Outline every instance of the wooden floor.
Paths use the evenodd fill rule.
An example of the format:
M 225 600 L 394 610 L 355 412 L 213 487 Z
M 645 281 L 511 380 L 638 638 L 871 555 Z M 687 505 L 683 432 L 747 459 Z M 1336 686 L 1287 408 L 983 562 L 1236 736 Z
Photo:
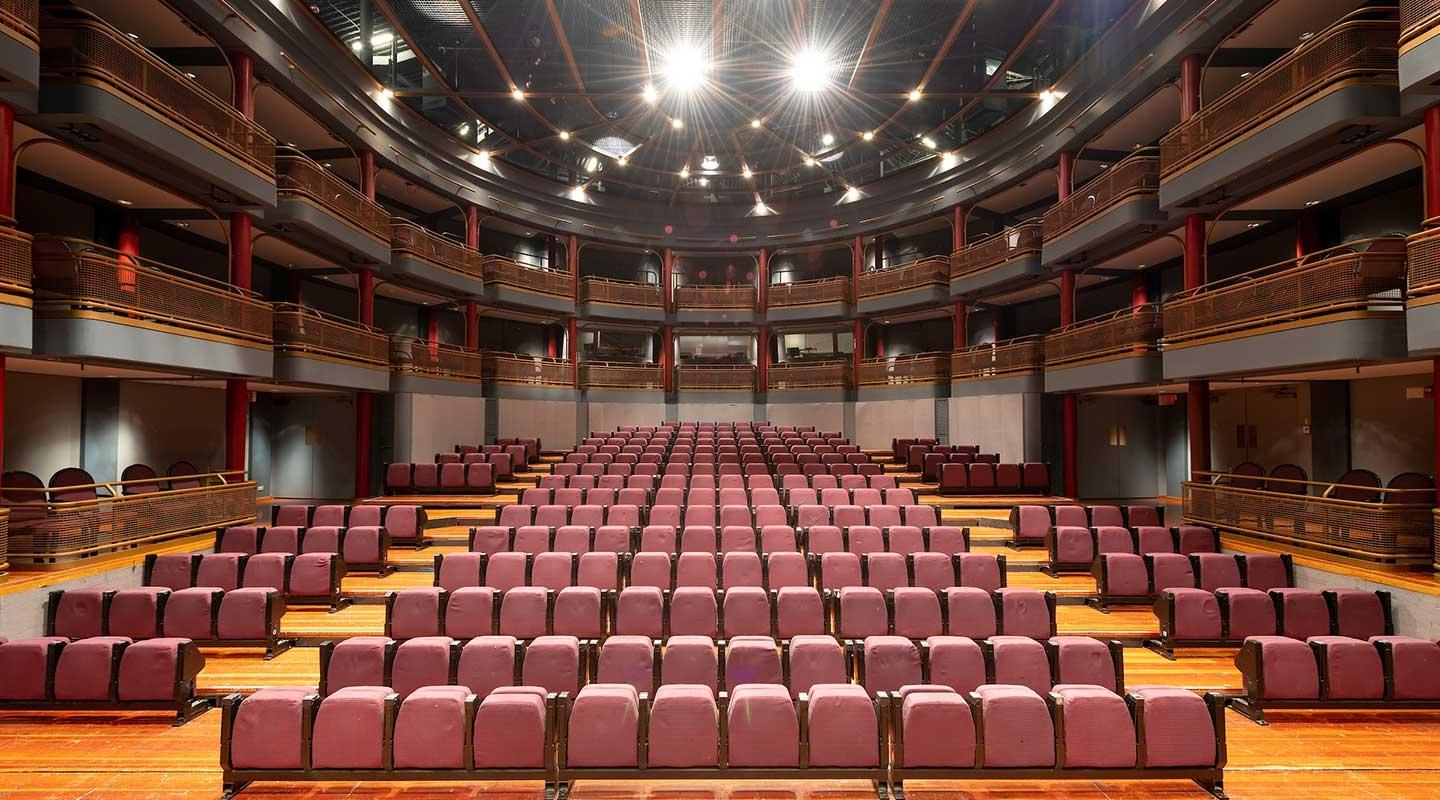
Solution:
M 181 728 L 172 728 L 169 715 L 0 713 L 0 798 L 32 800 L 133 800 L 139 798 L 218 798 L 222 789 L 218 760 L 219 711 L 211 711 Z M 1440 798 L 1440 712 L 1271 712 L 1271 726 L 1262 728 L 1232 712 L 1227 717 L 1229 753 L 1225 790 L 1236 800 L 1374 800 L 1380 798 Z M 453 498 L 448 506 L 431 508 L 431 518 L 461 521 L 429 531 L 440 545 L 391 553 L 403 569 L 384 578 L 355 574 L 345 579 L 344 590 L 361 601 L 333 615 L 322 609 L 295 608 L 284 616 L 282 631 L 308 640 L 383 633 L 384 608 L 376 602 L 384 591 L 432 583 L 428 567 L 437 554 L 463 551 L 467 526 L 492 520 L 497 499 L 514 497 L 521 486 L 505 486 L 502 496 Z M 1007 555 L 1010 585 L 1054 590 L 1062 597 L 1057 620 L 1061 633 L 1120 638 L 1130 644 L 1157 631 L 1155 616 L 1147 607 L 1118 608 L 1106 615 L 1076 602 L 1094 590 L 1094 580 L 1084 573 L 1053 578 L 1035 570 L 1044 555 L 1040 550 L 1013 551 L 1002 546 L 1005 510 L 949 502 L 941 513 L 947 522 L 971 521 L 974 550 Z M 909 796 L 923 800 L 1046 800 L 1051 798 L 1177 800 L 1209 796 L 1187 782 L 1049 782 L 942 782 L 906 784 Z M 688 800 L 862 800 L 875 797 L 864 783 L 826 782 L 706 783 L 630 783 L 581 782 L 572 793 L 581 799 L 682 798 Z M 319 678 L 318 648 L 301 645 L 265 662 L 259 650 L 208 648 L 198 690 L 205 695 L 252 691 L 263 686 L 315 686 Z M 240 796 L 251 798 L 345 798 L 542 800 L 540 784 L 258 784 Z M 1241 691 L 1232 647 L 1188 652 L 1172 662 L 1138 646 L 1124 649 L 1126 685 L 1164 684 L 1233 693 Z M 57 573 L 16 573 L 0 580 L 0 594 L 138 561 L 143 551 Z M 210 543 L 196 539 L 169 543 L 164 549 L 196 549 Z M 1413 577 L 1406 586 L 1425 591 L 1424 581 Z M 919 477 L 897 472 L 906 485 Z

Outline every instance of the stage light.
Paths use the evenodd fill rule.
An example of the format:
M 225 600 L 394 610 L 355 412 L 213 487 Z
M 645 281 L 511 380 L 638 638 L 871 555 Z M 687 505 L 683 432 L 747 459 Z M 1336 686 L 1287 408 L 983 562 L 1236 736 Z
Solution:
M 689 44 L 683 44 L 677 46 L 668 52 L 664 60 L 662 71 L 668 86 L 676 91 L 687 92 L 695 90 L 704 85 L 709 66 L 704 55 L 699 48 Z
M 794 89 L 803 92 L 817 92 L 827 88 L 830 84 L 835 67 L 828 55 L 820 51 L 807 48 L 794 57 L 790 63 L 789 74 Z

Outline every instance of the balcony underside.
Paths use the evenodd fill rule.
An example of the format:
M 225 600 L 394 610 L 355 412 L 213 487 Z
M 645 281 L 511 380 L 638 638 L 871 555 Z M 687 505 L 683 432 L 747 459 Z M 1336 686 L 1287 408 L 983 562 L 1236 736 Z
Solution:
M 861 386 L 856 390 L 856 402 L 871 402 L 888 400 L 927 399 L 947 398 L 951 396 L 949 382 L 937 382 L 935 383 L 906 383 L 880 384 Z
M 1044 377 L 1040 372 L 953 380 L 950 385 L 950 396 L 955 397 L 1042 393 L 1046 390 Z
M 568 314 L 575 314 L 576 304 L 573 297 L 563 296 L 529 291 L 511 286 L 491 283 L 486 286 L 486 299 L 501 304 L 541 309 Z
M 380 239 L 327 209 L 312 202 L 299 195 L 288 194 L 281 197 L 275 209 L 267 211 L 264 215 L 266 225 L 279 231 L 282 237 L 318 254 L 347 264 L 389 264 L 391 257 L 390 241 Z
M 392 372 L 390 383 L 390 391 L 394 394 L 410 393 L 479 398 L 484 396 L 484 387 L 480 379 L 472 377 L 446 377 L 397 372 Z
M 771 307 L 767 311 L 766 316 L 768 320 L 773 322 L 788 321 L 800 321 L 843 318 L 849 316 L 848 304 L 838 301 L 833 302 Z
M 677 323 L 718 323 L 755 324 L 759 322 L 761 317 L 754 309 L 734 308 L 711 308 L 707 309 L 678 309 L 675 314 Z
M 1411 355 L 1422 356 L 1433 356 L 1440 355 L 1440 295 L 1431 295 L 1410 302 L 1406 312 L 1406 331 L 1408 347 Z
M 614 304 L 596 301 L 585 301 L 579 304 L 579 316 L 583 318 L 604 318 L 633 320 L 653 322 L 663 322 L 665 318 L 665 310 L 659 306 L 645 306 Z
M 390 388 L 390 371 L 388 367 L 363 365 L 339 360 L 316 354 L 280 352 L 274 355 L 274 378 L 278 381 L 327 388 L 348 389 L 379 392 L 387 392 Z
M 514 384 L 487 381 L 484 385 L 484 397 L 494 399 L 531 400 L 566 401 L 575 401 L 579 399 L 579 392 L 573 388 L 568 386 Z
M 1163 379 L 1162 358 L 1158 353 L 1125 354 L 1123 356 L 1047 369 L 1044 374 L 1044 391 L 1054 393 L 1059 393 L 1122 388 L 1159 383 Z
M 82 311 L 68 316 L 39 317 L 35 320 L 33 352 L 37 355 L 122 362 L 167 370 L 181 370 L 216 374 L 264 378 L 272 378 L 274 357 L 270 346 L 210 335 L 182 332 L 166 326 L 140 321 L 122 322 L 101 314 L 83 315 Z
M 1167 220 L 1167 215 L 1160 211 L 1158 196 L 1154 194 L 1142 194 L 1128 199 L 1054 238 L 1045 240 L 1041 261 L 1047 267 L 1060 265 L 1069 262 L 1096 262 L 1129 250 L 1135 245 L 1151 237 L 1157 226 Z
M 31 105 L 22 106 L 24 110 L 33 111 L 34 98 L 33 93 L 37 90 L 39 82 L 39 54 L 34 42 L 16 35 L 10 28 L 0 25 L 0 81 L 4 81 L 0 88 L 10 99 L 21 100 L 21 95 L 28 96 Z
M 1010 285 L 1027 283 L 1045 273 L 1040 254 L 1033 253 L 1019 257 L 982 271 L 952 278 L 950 282 L 950 296 L 955 297 L 976 294 Z
M 13 352 L 30 352 L 33 342 L 33 316 L 32 309 L 28 304 L 22 305 L 0 302 L 0 351 Z
M 1251 195 L 1307 172 L 1361 146 L 1361 142 L 1353 140 L 1369 126 L 1380 127 L 1380 132 L 1364 138 L 1368 141 L 1378 140 L 1382 134 L 1402 124 L 1399 92 L 1392 86 L 1363 83 L 1336 86 L 1318 97 L 1255 126 L 1247 132 L 1199 157 L 1179 172 L 1163 178 L 1160 187 L 1160 207 L 1194 206 L 1206 202 L 1207 196 L 1222 190 L 1227 198 Z
M 1402 50 L 1398 60 L 1399 84 L 1402 92 L 1413 94 L 1440 94 L 1440 26 L 1436 26 L 1426 33 L 1425 37 L 1408 43 Z
M 43 85 L 39 93 L 39 114 L 33 120 L 39 127 L 123 167 L 193 197 L 221 197 L 221 203 L 239 206 L 271 208 L 276 204 L 275 179 L 256 170 L 181 127 L 171 124 L 163 112 L 145 108 L 100 87 L 65 83 Z
M 435 288 L 456 292 L 466 297 L 479 297 L 483 295 L 484 287 L 481 279 L 443 268 L 403 252 L 391 252 L 390 267 L 384 272 L 397 278 L 403 283 L 420 285 L 426 288 Z
M 1163 379 L 1168 380 L 1282 372 L 1346 366 L 1407 358 L 1405 317 L 1397 313 L 1340 314 L 1292 324 L 1271 326 L 1167 346 L 1163 354 Z
M 881 295 L 873 295 L 859 298 L 856 307 L 856 312 L 861 315 L 881 313 L 913 307 L 945 303 L 949 298 L 949 294 L 942 285 L 926 285 L 917 288 L 900 290 Z

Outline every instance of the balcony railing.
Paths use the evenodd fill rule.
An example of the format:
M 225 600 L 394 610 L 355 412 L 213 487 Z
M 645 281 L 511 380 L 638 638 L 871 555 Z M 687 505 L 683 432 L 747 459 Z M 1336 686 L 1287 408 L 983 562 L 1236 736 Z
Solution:
M 392 253 L 396 256 L 407 256 L 427 263 L 440 269 L 480 281 L 484 280 L 483 257 L 479 252 L 413 223 L 395 218 L 391 223 L 390 230 Z
M 1248 79 L 1175 128 L 1161 140 L 1161 175 L 1168 177 L 1204 155 L 1340 83 L 1362 82 L 1398 86 L 1398 44 L 1399 24 L 1392 9 L 1362 9 L 1345 16 Z
M 847 388 L 851 382 L 852 365 L 845 361 L 823 363 L 803 364 L 773 364 L 768 369 L 768 389 L 772 391 L 790 390 Z
M 1416 41 L 1423 38 L 1440 26 L 1440 0 L 1399 0 L 1400 23 L 1399 46 L 1402 53 Z
M 5 488 L 5 503 L 9 508 L 9 558 L 15 564 L 49 564 L 130 548 L 155 541 L 253 522 L 256 517 L 257 486 L 240 471 L 190 476 L 191 488 L 125 493 L 127 486 L 155 487 L 154 479 L 67 487 L 67 493 L 92 489 L 98 494 L 95 499 L 51 503 L 46 489 Z
M 1406 273 L 1405 240 L 1398 237 L 1359 240 L 1178 293 L 1163 305 L 1164 346 L 1243 330 L 1253 332 L 1258 327 L 1348 312 L 1402 312 Z
M 1046 241 L 1056 238 L 1089 220 L 1137 196 L 1158 196 L 1160 160 L 1155 149 L 1151 148 L 1129 156 L 1083 186 L 1073 191 L 1067 199 L 1060 202 L 1045 213 L 1043 220 L 1043 236 Z
M 39 17 L 39 0 L 0 0 L 0 25 L 6 26 L 32 41 L 38 43 Z
M 945 256 L 933 256 L 903 265 L 861 273 L 856 296 L 861 299 L 934 286 L 948 288 L 949 274 L 949 262 Z
M 554 387 L 573 388 L 573 368 L 569 360 L 490 351 L 484 351 L 483 355 L 483 377 L 487 382 Z
M 196 333 L 216 335 L 269 346 L 273 343 L 272 307 L 250 292 L 148 259 L 122 254 L 112 249 L 78 239 L 43 236 L 35 239 L 33 263 L 37 314 L 56 317 L 102 315 L 108 319 L 125 324 L 155 323 Z
M 663 389 L 664 379 L 663 368 L 657 364 L 641 364 L 610 362 L 592 362 L 581 362 L 581 386 L 588 389 L 603 389 L 649 391 L 659 391 Z
M 574 278 L 570 273 L 553 270 L 529 267 L 505 256 L 488 254 L 483 257 L 486 283 L 502 285 L 546 295 L 565 298 L 573 298 L 574 286 Z
M 663 305 L 663 297 L 660 285 L 598 277 L 584 277 L 580 284 L 580 302 L 596 302 L 614 305 L 642 307 L 660 309 Z
M 772 307 L 790 307 L 822 304 L 849 303 L 850 287 L 851 279 L 847 276 L 831 277 L 780 284 L 773 284 L 767 287 L 767 304 Z
M 1040 373 L 1044 364 L 1044 336 L 1030 336 L 986 344 L 976 345 L 954 352 L 951 359 L 951 377 L 956 380 L 985 379 Z
M 33 295 L 32 284 L 33 237 L 29 234 L 12 227 L 0 227 L 0 295 L 18 298 L 29 298 Z
M 277 188 L 280 200 L 299 199 L 308 201 L 343 219 L 381 241 L 391 241 L 390 217 L 383 207 L 371 200 L 337 175 L 305 156 L 288 151 L 274 159 L 278 176 Z
M 1076 323 L 1057 330 L 1044 338 L 1044 363 L 1047 368 L 1058 368 L 1086 362 L 1157 352 L 1162 331 L 1160 304 L 1147 304 Z
M 931 352 L 894 357 L 865 359 L 861 364 L 858 382 L 860 386 L 897 385 L 917 385 L 949 382 L 950 378 L 949 353 Z
M 1294 545 L 1308 547 L 1351 558 L 1393 564 L 1431 564 L 1432 554 L 1434 492 L 1344 486 L 1335 484 L 1265 478 L 1265 489 L 1247 488 L 1256 484 L 1253 477 L 1198 471 L 1194 480 L 1183 483 L 1184 518 L 1188 521 Z M 1340 499 L 1345 496 L 1376 498 L 1372 501 Z M 1351 490 L 1337 495 L 1337 490 Z
M 682 364 L 677 367 L 677 387 L 682 390 L 754 391 L 756 383 L 756 368 L 752 365 L 732 365 Z
M 1440 227 L 1431 227 L 1407 238 L 1407 299 L 1413 301 L 1433 295 L 1440 294 Z
M 677 308 L 694 310 L 717 309 L 740 309 L 753 310 L 756 306 L 757 289 L 753 286 L 677 286 L 674 290 L 674 297 Z
M 1028 255 L 1037 255 L 1041 252 L 1043 241 L 1043 223 L 1038 220 L 1031 220 L 970 243 L 950 256 L 951 277 L 960 277 L 980 273 Z
M 390 349 L 388 336 L 379 329 L 323 313 L 317 310 L 291 304 L 277 304 L 274 313 L 274 341 L 276 353 L 318 356 L 327 359 L 382 368 L 388 366 Z
M 243 116 L 224 101 L 208 92 L 199 81 L 191 79 L 119 30 L 86 11 L 74 8 L 58 8 L 48 11 L 41 39 L 42 72 L 47 82 L 99 84 L 137 104 L 156 111 L 161 118 L 184 129 L 260 173 L 273 178 L 275 174 L 275 139 L 257 124 Z M 5 2 L 3 6 L 30 7 L 33 2 Z
M 482 356 L 481 352 L 460 347 L 407 337 L 392 337 L 390 344 L 390 360 L 392 371 L 408 375 L 431 378 L 468 381 L 480 381 L 482 377 Z
M 0 572 L 8 571 L 9 567 L 9 525 L 10 513 L 8 508 L 0 508 Z

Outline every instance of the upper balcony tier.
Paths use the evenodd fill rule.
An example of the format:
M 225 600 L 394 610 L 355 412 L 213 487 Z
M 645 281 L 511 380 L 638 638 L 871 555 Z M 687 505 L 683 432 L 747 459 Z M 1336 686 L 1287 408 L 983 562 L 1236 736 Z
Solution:
M 0 350 L 29 351 L 32 345 L 33 325 L 32 252 L 33 240 L 30 235 L 13 227 L 0 226 Z
M 33 92 L 39 85 L 39 0 L 0 0 L 0 78 L 8 83 L 7 90 L 14 92 Z
M 1162 330 L 1160 304 L 1148 304 L 1118 311 L 1061 328 L 1044 338 L 1045 391 L 1058 393 L 1159 383 L 1163 374 L 1159 346 Z
M 1166 215 L 1159 210 L 1159 181 L 1160 161 L 1158 152 L 1152 148 L 1134 153 L 1071 193 L 1069 197 L 1046 212 L 1043 219 L 1043 265 L 1052 266 L 1073 262 L 1097 262 L 1126 251 L 1149 234 L 1154 226 L 1166 220 Z
M 950 256 L 950 289 L 953 296 L 971 295 L 1010 284 L 1024 283 L 1043 273 L 1042 261 L 1043 225 L 1040 220 L 1031 220 L 970 243 Z
M 1043 390 L 1044 336 L 1031 336 L 972 346 L 953 352 L 950 362 L 951 390 L 953 396 L 972 396 L 997 394 L 1036 393 Z
M 553 358 L 492 351 L 483 351 L 482 356 L 482 377 L 488 383 L 493 383 L 557 389 L 575 389 L 573 365 L 566 359 Z
M 1402 127 L 1397 71 L 1399 23 L 1393 9 L 1376 8 L 1353 11 L 1209 104 L 1161 140 L 1161 207 L 1204 205 L 1206 197 L 1222 190 L 1225 197 L 1243 197 L 1307 172 Z
M 1400 9 L 1399 59 L 1399 84 L 1402 92 L 1435 93 L 1440 90 L 1440 35 L 1440 0 L 1403 0 L 1399 3 Z
M 752 365 L 680 364 L 677 368 L 677 385 L 678 391 L 737 392 L 754 392 L 756 388 L 756 367 Z
M 818 390 L 831 391 L 852 388 L 852 364 L 848 361 L 831 361 L 833 362 L 815 363 L 774 364 L 768 367 L 768 391 L 772 393 L 790 391 L 814 391 Z
M 393 219 L 390 226 L 390 273 L 407 281 L 475 297 L 483 295 L 483 255 L 461 243 L 405 220 Z
M 660 285 L 634 281 L 588 276 L 580 279 L 579 292 L 580 313 L 584 317 L 609 317 L 633 320 L 652 321 L 663 321 L 665 316 L 663 294 Z
M 1397 237 L 1360 240 L 1214 282 L 1175 295 L 1163 305 L 1163 377 L 1168 380 L 1343 366 L 1407 358 L 1404 301 L 1406 274 L 1405 240 Z
M 856 311 L 863 315 L 910 307 L 942 303 L 948 299 L 949 260 L 943 256 L 935 256 L 884 269 L 867 271 L 861 274 L 856 289 Z
M 845 316 L 851 302 L 851 280 L 848 275 L 823 278 L 771 285 L 767 287 L 767 319 L 781 321 L 819 319 Z
M 1431 227 L 1407 238 L 1406 329 L 1409 349 L 1412 355 L 1440 356 L 1440 227 Z
M 874 390 L 891 391 L 906 388 L 932 387 L 946 383 L 950 374 L 950 353 L 930 352 L 893 357 L 867 358 L 862 361 L 857 381 L 858 388 L 862 390 Z
M 542 308 L 548 310 L 572 314 L 576 311 L 575 294 L 575 276 L 567 272 L 527 266 L 511 258 L 487 253 L 483 258 L 487 297 L 498 302 Z
M 752 323 L 757 321 L 757 290 L 753 285 L 731 286 L 687 285 L 674 287 L 674 301 L 677 320 L 681 322 L 731 322 Z
M 123 254 L 109 248 L 78 239 L 43 236 L 35 239 L 33 263 L 35 292 L 35 353 L 85 360 L 96 359 L 143 364 L 157 368 L 260 377 L 271 377 L 273 360 L 272 307 L 250 292 L 147 259 Z
M 72 6 L 47 7 L 41 25 L 41 82 L 37 125 L 60 138 L 192 197 L 210 198 L 216 205 L 273 207 L 276 202 L 275 140 L 263 129 L 126 34 L 89 12 Z
M 395 392 L 408 392 L 475 397 L 482 397 L 482 352 L 457 346 L 408 337 L 395 336 L 390 339 L 391 390 Z
M 385 209 L 329 170 L 295 150 L 287 149 L 275 159 L 278 176 L 278 206 L 265 213 L 265 223 L 277 230 L 282 237 L 295 241 L 308 249 L 346 264 L 366 265 L 389 264 L 391 259 L 391 220 Z
M 274 377 L 282 381 L 325 387 L 339 387 L 372 391 L 388 391 L 390 384 L 390 346 L 388 336 L 380 329 L 326 314 L 315 309 L 289 304 L 278 304 L 274 310 Z
M 581 363 L 581 387 L 587 390 L 659 392 L 664 390 L 664 371 L 660 364 L 645 364 L 591 361 Z

